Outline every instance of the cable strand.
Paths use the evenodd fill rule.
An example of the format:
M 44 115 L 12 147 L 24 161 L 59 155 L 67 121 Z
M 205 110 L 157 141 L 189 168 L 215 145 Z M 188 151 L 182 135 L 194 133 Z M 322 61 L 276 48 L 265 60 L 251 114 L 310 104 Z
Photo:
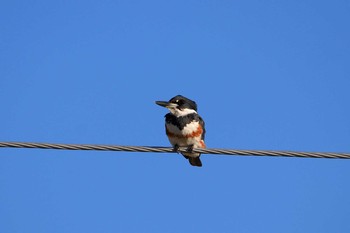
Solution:
M 170 147 L 148 146 L 131 146 L 109 145 L 83 144 L 68 144 L 46 143 L 13 142 L 0 142 L 0 147 L 7 148 L 19 148 L 42 149 L 74 150 L 85 150 L 108 151 L 114 151 L 137 152 L 143 152 L 166 153 L 177 153 Z M 346 159 L 350 159 L 350 153 L 319 152 L 307 152 L 285 151 L 259 150 L 238 150 L 230 149 L 200 148 L 196 148 L 192 151 L 204 154 L 227 155 L 255 156 L 269 156 L 290 157 L 313 158 L 331 158 Z M 186 152 L 187 148 L 181 146 L 177 152 Z

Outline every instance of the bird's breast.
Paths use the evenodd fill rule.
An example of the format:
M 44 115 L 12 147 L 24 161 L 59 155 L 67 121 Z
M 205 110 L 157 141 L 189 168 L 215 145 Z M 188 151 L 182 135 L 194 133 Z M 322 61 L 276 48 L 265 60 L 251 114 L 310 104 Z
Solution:
M 202 139 L 203 129 L 199 122 L 193 122 L 186 124 L 184 128 L 180 130 L 177 126 L 170 123 L 166 123 L 166 133 L 172 145 L 185 146 L 194 145 L 194 147 L 199 147 L 204 148 L 205 146 L 204 142 Z
M 186 124 L 184 128 L 182 130 L 177 127 L 177 126 L 170 123 L 167 123 L 166 126 L 166 132 L 168 136 L 183 138 L 191 138 L 201 136 L 203 132 L 203 129 L 199 123 L 200 122 L 193 122 Z

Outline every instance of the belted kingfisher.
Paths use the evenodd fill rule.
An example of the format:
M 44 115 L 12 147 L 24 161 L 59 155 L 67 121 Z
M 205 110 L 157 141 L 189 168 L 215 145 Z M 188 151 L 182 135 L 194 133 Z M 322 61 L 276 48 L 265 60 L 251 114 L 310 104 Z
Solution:
M 196 153 L 192 152 L 193 148 L 205 148 L 204 138 L 205 134 L 205 124 L 203 120 L 197 113 L 197 104 L 193 101 L 181 95 L 177 95 L 168 101 L 156 101 L 156 105 L 157 104 L 168 109 L 171 112 L 165 115 L 165 123 L 166 133 L 170 142 L 174 148 L 175 151 L 177 151 L 179 147 L 187 147 L 187 152 L 182 152 L 182 155 L 187 159 L 188 159 L 191 165 L 201 167 L 202 165 L 200 158 L 200 153 Z

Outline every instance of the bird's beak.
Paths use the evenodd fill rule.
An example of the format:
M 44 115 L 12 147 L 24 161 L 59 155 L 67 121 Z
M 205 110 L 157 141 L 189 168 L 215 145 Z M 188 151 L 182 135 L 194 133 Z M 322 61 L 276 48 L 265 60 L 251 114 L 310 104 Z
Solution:
M 156 101 L 155 103 L 160 106 L 168 108 L 176 108 L 178 105 L 174 103 L 172 103 L 165 101 Z

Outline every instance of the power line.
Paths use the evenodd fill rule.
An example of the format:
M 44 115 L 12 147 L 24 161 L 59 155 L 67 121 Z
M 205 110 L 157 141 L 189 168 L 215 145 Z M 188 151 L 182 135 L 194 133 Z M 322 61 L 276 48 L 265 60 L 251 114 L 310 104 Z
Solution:
M 15 148 L 23 148 L 46 149 L 73 150 L 85 150 L 108 151 L 114 151 L 137 152 L 143 152 L 166 153 L 175 153 L 172 147 L 145 146 L 129 146 L 107 145 L 85 144 L 67 144 L 45 143 L 12 142 L 0 142 L 0 147 Z M 259 150 L 245 150 L 223 149 L 209 149 L 211 148 L 202 149 L 196 148 L 192 151 L 204 154 L 213 154 L 230 155 L 253 156 L 269 156 L 292 157 L 315 158 L 331 158 L 350 159 L 350 153 L 341 153 L 319 152 L 307 152 L 285 151 Z M 186 152 L 186 148 L 179 148 L 178 152 Z

